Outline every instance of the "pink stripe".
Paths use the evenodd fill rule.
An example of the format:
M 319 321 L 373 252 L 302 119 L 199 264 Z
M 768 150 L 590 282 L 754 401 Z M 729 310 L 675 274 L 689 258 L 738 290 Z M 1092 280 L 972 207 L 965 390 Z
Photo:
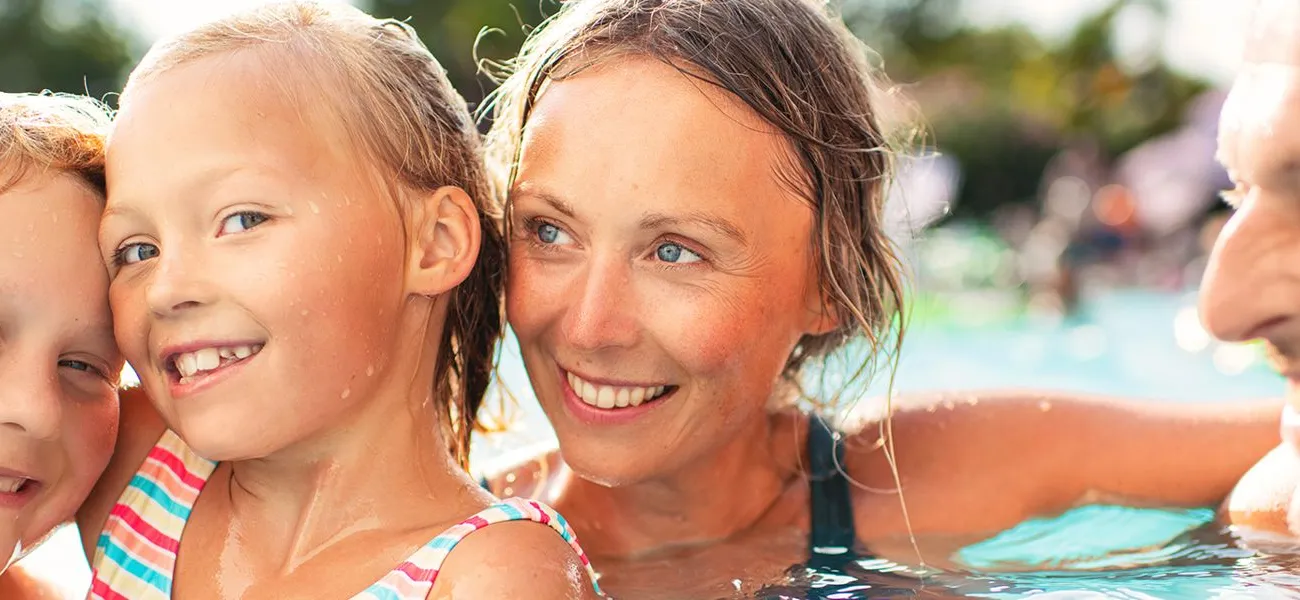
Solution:
M 422 569 L 410 561 L 405 561 L 394 570 L 407 576 L 410 580 L 418 582 L 432 582 L 438 573 L 438 569 Z
M 100 579 L 97 573 L 92 583 L 91 596 L 96 598 L 100 598 L 104 600 L 130 600 L 130 599 L 116 592 L 109 587 L 107 583 Z
M 150 452 L 149 457 L 154 459 L 166 466 L 185 484 L 197 492 L 203 487 L 205 481 L 191 472 L 180 458 L 162 446 L 155 446 L 153 450 Z
M 178 541 L 162 533 L 145 520 L 129 506 L 119 503 L 112 509 L 111 516 L 116 516 L 138 535 L 146 539 L 161 549 L 175 555 L 178 551 L 179 545 Z
M 538 517 L 537 522 L 550 526 L 551 519 L 548 513 L 544 510 L 540 504 L 534 501 L 530 501 L 527 503 L 535 509 L 536 509 Z
M 471 526 L 475 531 L 486 527 L 491 524 L 478 514 L 476 514 L 461 522 L 462 524 Z M 466 535 L 470 532 L 466 532 Z

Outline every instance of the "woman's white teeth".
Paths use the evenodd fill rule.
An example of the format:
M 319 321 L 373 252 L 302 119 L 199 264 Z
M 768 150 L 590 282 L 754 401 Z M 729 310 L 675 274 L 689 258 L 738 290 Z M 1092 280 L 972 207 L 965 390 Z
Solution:
M 570 386 L 585 403 L 604 409 L 622 408 L 632 406 L 638 406 L 644 402 L 655 399 L 665 392 L 667 386 L 647 387 L 606 386 L 592 384 L 569 372 L 567 376 Z
M 177 371 L 184 380 L 198 373 L 210 371 L 248 357 L 261 351 L 262 345 L 242 345 L 236 346 L 207 348 L 175 355 L 174 364 Z
M 19 491 L 28 480 L 28 479 L 21 477 L 0 477 L 0 493 L 15 493 Z

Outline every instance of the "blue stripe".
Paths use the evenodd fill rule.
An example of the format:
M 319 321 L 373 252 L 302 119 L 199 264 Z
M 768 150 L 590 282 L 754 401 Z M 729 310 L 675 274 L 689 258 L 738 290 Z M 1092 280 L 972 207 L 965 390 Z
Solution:
M 132 478 L 130 485 L 147 495 L 149 499 L 169 513 L 183 520 L 188 520 L 190 513 L 190 507 L 177 502 L 163 489 L 151 480 L 138 474 Z
M 405 600 L 389 587 L 378 583 L 377 583 L 366 589 L 365 593 L 369 594 L 375 598 L 375 600 Z
M 450 551 L 460 540 L 453 536 L 445 534 L 441 534 L 429 542 L 427 546 L 436 550 L 445 550 Z
M 111 561 L 127 572 L 155 588 L 164 594 L 170 596 L 170 590 L 172 582 L 169 576 L 161 574 L 152 567 L 136 559 L 114 541 L 101 536 L 100 543 L 104 547 L 105 558 Z
M 567 521 L 559 512 L 553 512 L 554 518 L 553 520 L 561 526 L 561 530 L 558 532 L 566 542 L 573 542 L 573 537 L 572 530 Z
M 527 519 L 526 515 L 514 506 L 510 504 L 501 503 L 494 506 L 503 512 L 508 516 L 510 521 L 524 520 Z

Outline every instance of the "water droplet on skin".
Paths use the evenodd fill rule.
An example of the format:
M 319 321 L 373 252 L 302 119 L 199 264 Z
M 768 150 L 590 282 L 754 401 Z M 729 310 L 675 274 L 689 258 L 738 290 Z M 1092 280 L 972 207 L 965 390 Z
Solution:
M 302 316 L 307 316 L 309 313 L 309 311 L 304 309 L 304 310 L 301 311 Z
M 52 222 L 57 223 L 58 221 L 58 215 L 57 213 L 53 213 L 51 214 L 52 218 Z
M 368 377 L 374 375 L 374 369 L 373 365 L 369 365 L 366 370 L 366 374 Z
M 24 256 L 22 253 L 18 252 L 14 252 L 13 255 L 16 258 L 22 259 Z
M 1044 412 L 1050 411 L 1051 407 L 1051 403 L 1045 400 L 1039 402 L 1039 409 Z
M 345 399 L 349 397 L 350 395 L 350 388 L 348 388 L 343 391 L 341 395 L 341 399 Z
M 512 472 L 513 473 L 508 473 L 505 478 L 505 479 L 507 483 L 511 483 L 513 484 L 516 480 L 516 474 Z
M 320 214 L 320 210 L 318 205 L 312 201 L 308 201 L 309 207 L 313 214 Z

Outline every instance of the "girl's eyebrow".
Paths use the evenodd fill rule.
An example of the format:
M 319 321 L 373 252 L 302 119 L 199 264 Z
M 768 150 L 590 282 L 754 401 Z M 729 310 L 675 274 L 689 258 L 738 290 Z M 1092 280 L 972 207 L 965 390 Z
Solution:
M 741 244 L 745 244 L 747 239 L 742 230 L 736 225 L 725 219 L 704 213 L 694 212 L 683 216 L 677 216 L 658 213 L 648 213 L 643 216 L 640 222 L 640 227 L 644 229 L 651 229 L 687 225 L 696 225 L 711 229 Z

